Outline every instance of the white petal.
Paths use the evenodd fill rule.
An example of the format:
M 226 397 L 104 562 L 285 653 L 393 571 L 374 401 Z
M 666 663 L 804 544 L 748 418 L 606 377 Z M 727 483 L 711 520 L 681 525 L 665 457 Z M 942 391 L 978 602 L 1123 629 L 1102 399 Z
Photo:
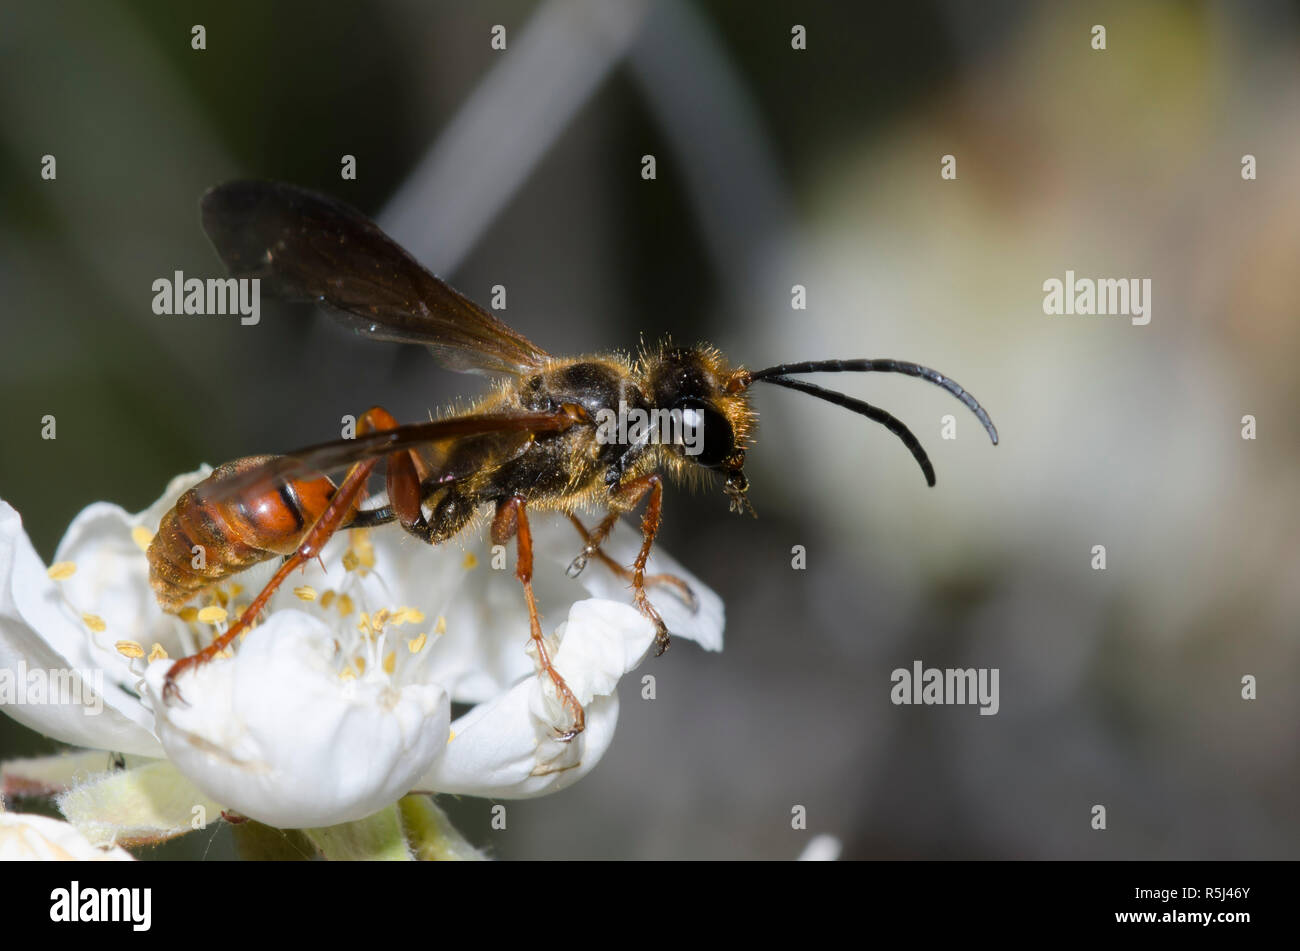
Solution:
M 338 658 L 336 637 L 323 622 L 298 610 L 275 612 L 266 623 L 252 631 L 233 659 L 217 660 L 183 676 L 178 684 L 186 704 L 161 705 L 161 689 L 170 662 L 154 662 L 147 673 L 150 698 L 159 712 L 158 731 L 168 756 L 199 788 L 237 812 L 279 828 L 327 826 L 363 818 L 392 803 L 408 791 L 445 745 L 449 734 L 449 699 L 440 686 L 424 683 L 397 685 L 374 662 L 363 676 L 345 680 L 338 675 L 347 658 Z
M 557 739 L 557 731 L 565 728 L 565 719 L 549 677 L 536 673 L 493 700 L 479 705 L 452 725 L 454 737 L 417 786 L 422 790 L 504 798 L 525 798 L 557 791 L 575 782 L 593 768 L 611 743 L 618 715 L 617 680 L 638 665 L 655 639 L 652 625 L 631 606 L 593 599 L 575 603 L 556 634 L 560 647 L 554 652 L 554 664 L 586 711 L 586 730 L 567 744 Z
M 122 684 L 130 673 L 108 640 L 97 645 L 78 613 L 69 605 L 24 533 L 19 515 L 12 507 L 0 500 L 0 676 L 7 672 L 10 678 L 43 677 L 48 682 L 68 671 L 73 678 L 70 688 L 43 702 L 6 704 L 3 710 L 16 720 L 55 739 L 75 745 L 155 756 L 161 751 L 151 732 L 152 716 Z
M 0 861 L 133 861 L 132 856 L 121 848 L 101 849 L 95 847 L 74 827 L 68 823 L 48 817 L 28 814 L 0 813 Z

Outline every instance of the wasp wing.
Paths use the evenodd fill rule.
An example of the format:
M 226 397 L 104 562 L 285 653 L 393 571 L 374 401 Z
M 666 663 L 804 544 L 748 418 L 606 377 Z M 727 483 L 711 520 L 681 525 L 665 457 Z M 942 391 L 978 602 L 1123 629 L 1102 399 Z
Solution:
M 446 482 L 470 475 L 489 463 L 505 461 L 522 451 L 535 435 L 565 431 L 575 423 L 566 412 L 544 413 L 514 412 L 510 413 L 470 415 L 407 425 L 316 445 L 269 459 L 243 472 L 197 487 L 203 497 L 211 501 L 229 500 L 248 492 L 270 492 L 296 479 L 311 478 L 400 450 L 415 449 L 425 462 L 429 477 Z
M 445 366 L 459 371 L 520 374 L 536 371 L 549 355 L 428 271 L 362 213 L 335 199 L 282 183 L 238 180 L 212 188 L 201 200 L 202 228 L 234 277 L 259 279 L 268 295 L 294 300 L 318 300 L 333 306 L 335 316 L 358 332 L 373 339 L 426 345 Z

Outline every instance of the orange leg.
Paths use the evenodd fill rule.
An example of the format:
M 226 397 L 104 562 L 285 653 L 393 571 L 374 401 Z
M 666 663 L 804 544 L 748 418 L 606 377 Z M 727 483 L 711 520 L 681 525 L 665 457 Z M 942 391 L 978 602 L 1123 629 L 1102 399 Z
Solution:
M 552 680 L 562 701 L 572 714 L 573 726 L 558 737 L 566 743 L 585 729 L 585 711 L 562 677 L 552 664 L 544 639 L 532 585 L 533 551 L 531 532 L 525 511 L 526 503 L 522 496 L 516 495 L 499 502 L 492 526 L 492 543 L 503 545 L 513 536 L 517 538 L 517 559 L 516 576 L 523 586 L 529 614 L 531 637 L 537 651 L 539 664 Z
M 577 527 L 585 542 L 583 550 L 575 557 L 566 570 L 569 577 L 577 578 L 585 568 L 590 557 L 594 556 L 601 557 L 601 547 L 624 510 L 621 508 L 611 509 L 594 530 L 589 532 L 579 519 L 575 515 L 569 514 L 570 521 Z M 606 556 L 601 559 L 607 564 L 613 564 L 612 560 Z
M 209 661 L 228 646 L 251 625 L 265 607 L 272 595 L 292 572 L 317 556 L 336 531 L 347 521 L 363 498 L 370 475 L 381 460 L 377 458 L 353 465 L 323 513 L 308 531 L 294 554 L 288 557 L 258 595 L 227 630 L 206 647 L 195 654 L 182 658 L 173 664 L 165 678 L 163 696 L 164 702 L 183 701 L 175 680 L 187 670 Z M 377 407 L 364 413 L 358 425 L 358 433 L 395 427 L 396 422 L 388 412 Z
M 643 615 L 653 622 L 656 632 L 656 656 L 663 655 L 670 643 L 670 635 L 662 618 L 647 597 L 645 589 L 648 582 L 672 578 L 668 583 L 676 582 L 686 588 L 688 597 L 687 602 L 694 609 L 695 597 L 680 579 L 663 575 L 655 575 L 647 579 L 645 569 L 661 519 L 663 490 L 661 477 L 656 473 L 650 473 L 621 484 L 614 496 L 613 509 L 589 536 L 586 548 L 570 566 L 569 573 L 571 578 L 581 571 L 589 554 L 599 554 L 599 548 L 620 514 L 633 509 L 648 492 L 649 500 L 641 522 L 642 544 L 631 571 L 631 580 L 636 605 Z M 603 561 L 608 565 L 613 565 L 612 559 L 605 557 Z M 615 566 L 621 575 L 625 569 Z M 581 529 L 581 522 L 573 520 Z
M 611 525 L 622 515 L 621 510 L 608 514 L 595 531 L 589 532 L 581 520 L 571 513 L 568 517 L 586 543 L 583 550 L 570 565 L 567 572 L 570 577 L 577 577 L 584 568 L 589 557 L 594 557 L 616 576 L 630 584 L 635 576 L 633 571 L 617 562 L 600 548 L 610 529 L 605 526 L 607 522 Z M 693 613 L 698 610 L 698 600 L 688 583 L 683 579 L 671 574 L 662 573 L 646 576 L 644 580 L 646 586 L 670 586 Z
M 630 483 L 628 489 L 637 484 L 636 495 L 637 500 L 648 491 L 649 497 L 642 520 L 642 544 L 633 567 L 633 586 L 635 602 L 642 613 L 654 623 L 656 630 L 656 656 L 661 656 L 670 645 L 670 635 L 662 619 L 647 597 L 645 590 L 645 569 L 661 520 L 663 486 L 661 477 L 656 473 L 651 473 Z

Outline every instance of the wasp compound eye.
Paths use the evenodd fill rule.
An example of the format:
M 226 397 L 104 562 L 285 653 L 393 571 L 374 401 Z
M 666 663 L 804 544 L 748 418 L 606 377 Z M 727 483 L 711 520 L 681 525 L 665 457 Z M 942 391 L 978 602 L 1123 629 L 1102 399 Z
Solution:
M 734 452 L 734 434 L 730 423 L 724 415 L 702 400 L 694 398 L 686 398 L 673 408 L 680 412 L 682 431 L 682 441 L 685 454 L 695 462 L 708 468 L 717 468 Z

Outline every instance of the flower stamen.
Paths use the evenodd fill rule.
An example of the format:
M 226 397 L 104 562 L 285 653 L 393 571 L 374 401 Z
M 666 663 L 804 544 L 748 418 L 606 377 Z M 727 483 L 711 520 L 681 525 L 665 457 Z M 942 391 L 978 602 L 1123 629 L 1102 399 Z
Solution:
M 48 568 L 47 574 L 50 579 L 56 581 L 66 580 L 74 575 L 76 571 L 76 563 L 69 561 L 55 563 Z
M 218 624 L 227 620 L 228 614 L 224 607 L 216 605 L 210 605 L 203 608 L 197 612 L 197 618 L 199 622 L 210 624 Z
M 375 552 L 367 531 L 361 530 L 354 534 L 351 547 L 356 551 L 361 565 L 365 568 L 370 569 L 374 567 L 376 563 Z

